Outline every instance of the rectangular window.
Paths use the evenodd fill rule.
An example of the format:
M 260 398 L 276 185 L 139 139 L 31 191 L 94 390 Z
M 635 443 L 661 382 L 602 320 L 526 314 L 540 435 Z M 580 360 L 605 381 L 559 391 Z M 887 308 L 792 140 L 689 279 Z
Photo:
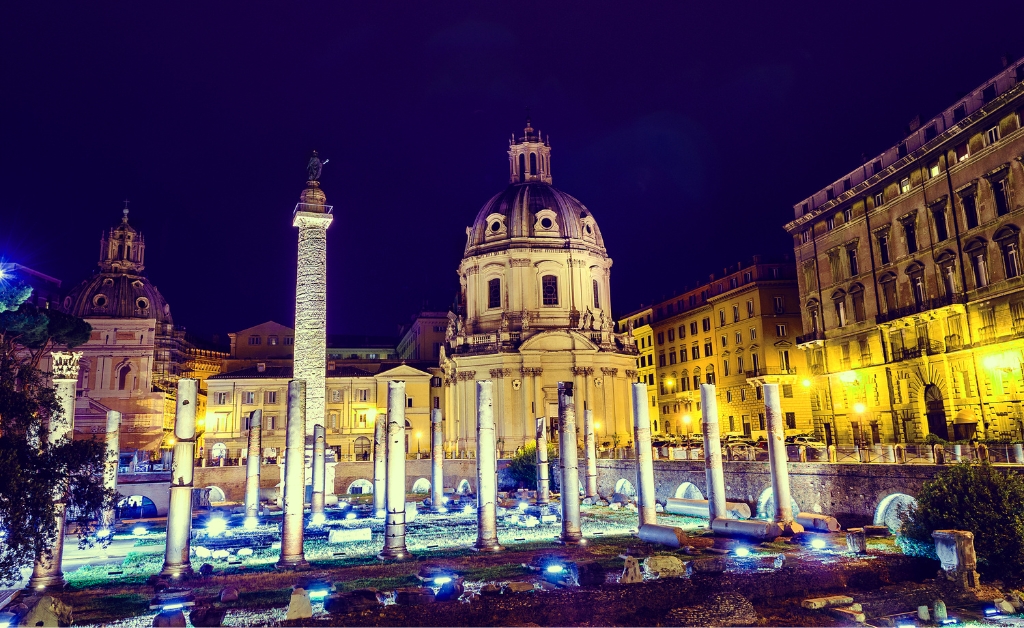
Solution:
M 862 291 L 851 292 L 851 297 L 853 302 L 853 306 L 856 322 L 863 322 L 866 318 L 864 295 Z
M 249 336 L 248 339 L 248 344 L 251 345 L 260 345 L 262 341 L 261 337 L 259 336 Z
M 488 308 L 501 308 L 501 282 L 500 278 L 495 278 L 488 281 Z
M 337 389 L 331 390 L 331 398 L 332 402 L 337 403 L 342 401 L 342 391 Z
M 675 338 L 674 337 L 674 329 L 669 329 L 667 332 L 667 338 L 669 342 L 673 342 Z
M 413 398 L 411 397 L 407 397 L 406 401 L 407 403 L 407 408 L 412 408 L 413 406 Z
M 935 161 L 928 166 L 928 174 L 929 178 L 934 178 L 940 175 L 939 162 Z
M 776 314 L 781 314 L 785 313 L 785 302 L 783 296 L 774 296 L 773 299 L 774 310 Z
M 906 142 L 904 141 L 897 146 L 897 153 L 899 158 L 907 157 L 908 152 L 908 147 Z
M 900 193 L 903 194 L 909 192 L 910 188 L 910 183 L 909 176 L 901 180 L 899 185 Z
M 594 309 L 600 309 L 600 295 L 599 284 L 597 280 L 592 280 L 593 297 Z
M 730 363 L 728 359 L 723 359 L 724 376 L 730 376 Z M 727 400 L 731 402 L 731 393 L 727 393 Z
M 251 391 L 247 391 L 242 393 L 242 400 L 243 404 L 255 404 L 255 392 Z
M 748 318 L 753 317 L 754 315 L 754 301 L 752 300 L 748 300 L 746 306 L 747 304 L 747 314 Z
M 665 336 L 664 332 L 658 332 L 657 337 L 657 341 L 659 345 L 663 345 L 665 341 Z
M 286 336 L 284 340 L 284 345 L 287 346 L 293 345 L 294 341 L 294 337 L 290 336 Z
M 264 391 L 264 404 L 277 404 L 277 391 Z
M 696 321 L 690 323 L 690 331 L 691 335 L 696 335 L 698 332 L 698 325 Z
M 368 389 L 357 389 L 357 395 L 358 401 L 363 402 L 368 401 Z
M 1001 216 L 1007 214 L 1010 210 L 1009 205 L 1007 179 L 1004 179 L 992 182 L 992 187 L 995 200 L 997 215 Z
M 961 198 L 966 228 L 969 230 L 978 227 L 979 221 L 975 197 L 972 195 L 966 195 Z
M 722 348 L 727 346 L 727 335 L 723 334 L 720 339 L 721 340 L 721 344 Z
M 777 324 L 776 327 L 776 333 L 777 337 L 787 337 L 787 326 L 784 324 Z
M 791 384 L 784 384 L 781 386 L 782 394 L 783 398 L 794 398 L 793 385 Z
M 851 208 L 843 209 L 843 223 L 846 224 L 851 222 L 853 217 Z
M 752 280 L 752 272 L 748 271 L 743 273 L 743 282 L 746 283 L 750 283 Z
M 851 277 L 859 274 L 859 268 L 857 255 L 857 251 L 855 247 L 851 247 L 847 249 L 849 273 Z
M 833 230 L 835 225 L 834 216 L 829 216 L 826 220 L 825 222 L 826 230 L 830 231 Z
M 996 143 L 1000 138 L 1000 134 L 998 125 L 996 125 L 987 130 L 985 134 L 986 142 L 986 146 Z
M 711 321 L 709 317 L 706 317 L 702 319 L 702 328 L 704 332 L 706 332 L 711 330 Z
M 749 330 L 750 341 L 751 340 L 756 340 L 757 336 L 757 332 L 756 328 L 752 327 Z
M 958 122 L 962 120 L 966 117 L 966 103 L 961 103 L 954 108 L 953 114 L 953 118 L 954 122 Z
M 906 245 L 908 254 L 916 253 L 918 249 L 918 245 L 916 235 L 916 227 L 912 221 L 903 223 L 904 233 L 905 233 Z
M 785 421 L 787 429 L 796 429 L 796 414 L 793 412 L 785 412 Z
M 270 335 L 272 336 L 268 336 L 268 342 L 267 344 L 271 346 L 276 346 L 278 343 L 278 337 L 274 335 Z
M 711 357 L 713 354 L 713 345 L 710 341 L 706 341 L 704 345 L 704 357 Z
M 720 326 L 724 326 L 726 323 L 726 314 L 724 310 L 719 310 Z
M 733 317 L 733 322 L 739 322 L 740 320 L 740 310 L 738 305 L 734 304 L 732 307 Z
M 679 339 L 681 339 L 685 338 L 686 334 L 686 328 L 685 323 L 684 325 L 680 325 L 678 328 L 678 335 Z
M 666 360 L 666 356 L 663 352 L 659 354 L 659 366 L 663 367 L 667 365 Z
M 542 304 L 546 306 L 557 306 L 559 302 L 558 297 L 557 277 L 553 275 L 546 275 L 542 277 Z
M 676 364 L 677 360 L 677 356 L 676 352 L 673 348 L 672 350 L 670 350 L 668 355 L 669 357 L 669 364 Z
M 886 265 L 890 263 L 889 238 L 887 234 L 883 233 L 878 235 L 878 242 L 880 262 L 882 265 Z
M 692 359 L 696 360 L 700 359 L 700 350 L 699 345 L 695 344 L 691 348 L 691 355 Z
M 738 331 L 736 332 L 735 333 L 735 343 L 738 345 L 742 344 L 743 341 L 742 332 Z
M 939 207 L 934 209 L 933 210 L 933 220 L 935 227 L 937 241 L 943 241 L 948 239 L 948 227 L 944 208 Z
M 228 398 L 229 393 L 225 392 L 218 392 L 214 394 L 215 399 L 215 403 L 219 405 L 223 405 L 229 403 Z
M 740 401 L 745 403 L 746 399 L 746 387 L 740 387 Z M 738 371 L 742 372 L 742 360 L 738 358 Z
M 874 195 L 874 203 L 876 208 L 884 204 L 884 192 L 879 192 Z

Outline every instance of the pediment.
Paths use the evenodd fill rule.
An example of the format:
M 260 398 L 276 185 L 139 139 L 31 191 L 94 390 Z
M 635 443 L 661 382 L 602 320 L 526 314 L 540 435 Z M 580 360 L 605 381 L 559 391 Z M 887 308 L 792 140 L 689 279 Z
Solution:
M 532 336 L 522 343 L 519 349 L 520 353 L 535 352 L 580 351 L 597 352 L 599 348 L 592 341 L 576 331 L 568 330 L 551 330 L 541 332 Z

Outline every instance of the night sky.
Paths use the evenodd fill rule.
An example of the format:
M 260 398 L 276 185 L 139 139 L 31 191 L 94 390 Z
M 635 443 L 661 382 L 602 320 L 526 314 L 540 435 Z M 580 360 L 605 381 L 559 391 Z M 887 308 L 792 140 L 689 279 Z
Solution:
M 4 2 L 0 11 L 0 259 L 22 263 L 74 285 L 95 269 L 100 233 L 117 222 L 128 197 L 131 222 L 145 234 L 147 273 L 169 301 L 176 323 L 202 334 L 225 333 L 270 319 L 293 324 L 296 232 L 290 223 L 311 148 L 328 160 L 321 182 L 336 218 L 328 233 L 328 332 L 390 334 L 425 302 L 443 310 L 452 302 L 467 227 L 483 203 L 507 185 L 507 138 L 521 132 L 528 107 L 536 128 L 551 136 L 553 183 L 591 208 L 613 259 L 613 303 L 617 315 L 672 293 L 750 255 L 792 252 L 783 228 L 793 204 L 900 140 L 913 116 L 930 117 L 1001 69 L 1001 55 L 1024 55 L 1020 2 L 811 3 L 779 12 L 772 3 L 621 2 L 467 3 L 85 3 Z

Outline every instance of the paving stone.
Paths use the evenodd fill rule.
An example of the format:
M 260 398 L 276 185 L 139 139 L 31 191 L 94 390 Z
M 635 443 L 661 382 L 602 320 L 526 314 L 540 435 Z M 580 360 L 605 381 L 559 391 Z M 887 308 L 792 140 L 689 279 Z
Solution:
M 507 591 L 514 593 L 522 593 L 534 591 L 535 587 L 533 583 L 518 581 L 508 582 L 506 586 Z
M 53 596 L 43 595 L 33 605 L 30 601 L 28 611 L 20 621 L 20 625 L 29 626 L 68 626 L 72 624 L 73 616 L 72 607 L 65 604 Z

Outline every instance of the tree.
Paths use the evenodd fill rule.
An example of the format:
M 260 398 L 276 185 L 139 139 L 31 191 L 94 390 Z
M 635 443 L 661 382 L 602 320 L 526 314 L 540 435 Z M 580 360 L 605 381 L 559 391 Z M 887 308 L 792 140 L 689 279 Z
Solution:
M 961 463 L 943 470 L 934 480 L 925 483 L 917 499 L 917 506 L 908 510 L 903 516 L 903 533 L 910 538 L 925 543 L 932 543 L 931 532 L 940 529 L 953 529 L 971 531 L 975 536 L 975 547 L 980 569 L 994 575 L 1024 576 L 1024 477 L 1013 471 L 1002 472 L 988 464 L 976 465 Z
M 39 357 L 56 346 L 70 348 L 87 340 L 90 329 L 86 322 L 52 310 L 44 310 L 22 303 L 0 313 L 0 583 L 13 583 L 21 578 L 21 569 L 31 566 L 36 557 L 50 555 L 57 533 L 56 518 L 60 507 L 54 497 L 54 487 L 67 486 L 65 501 L 69 522 L 76 524 L 80 532 L 80 543 L 87 544 L 94 528 L 93 517 L 99 510 L 112 504 L 116 494 L 103 488 L 102 474 L 105 452 L 103 443 L 92 439 L 76 441 L 68 437 L 50 445 L 46 427 L 63 412 L 48 376 L 38 368 Z M 17 297 L 24 301 L 28 294 L 12 297 L 11 292 L 0 287 L 0 303 L 12 303 Z
M 511 480 L 516 486 L 521 488 L 536 489 L 537 482 L 536 455 L 536 444 L 533 440 L 520 447 L 510 460 L 507 469 Z M 549 477 L 554 483 L 559 457 L 558 445 L 548 441 L 547 446 L 549 469 Z

